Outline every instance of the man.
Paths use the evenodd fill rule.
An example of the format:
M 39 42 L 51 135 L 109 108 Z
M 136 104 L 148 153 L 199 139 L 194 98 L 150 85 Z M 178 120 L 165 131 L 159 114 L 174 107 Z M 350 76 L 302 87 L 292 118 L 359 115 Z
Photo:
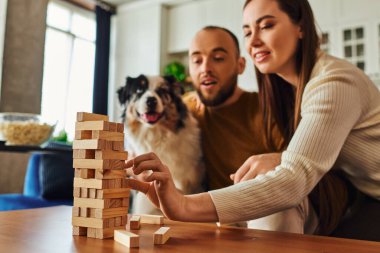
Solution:
M 245 68 L 245 59 L 240 56 L 239 44 L 235 35 L 226 29 L 219 27 L 210 26 L 202 29 L 194 37 L 189 50 L 189 67 L 190 75 L 199 98 L 204 106 L 199 110 L 197 106 L 197 100 L 193 94 L 185 97 L 186 103 L 198 121 L 202 132 L 202 147 L 205 161 L 208 191 L 225 187 L 235 183 L 230 177 L 251 155 L 261 154 L 278 151 L 282 143 L 279 132 L 274 128 L 274 134 L 278 136 L 276 146 L 278 147 L 269 148 L 265 141 L 262 129 L 262 115 L 259 108 L 258 93 L 244 91 L 237 86 L 238 75 L 243 73 Z
M 245 70 L 245 59 L 240 56 L 239 44 L 235 35 L 225 28 L 209 26 L 202 29 L 195 35 L 189 50 L 189 70 L 196 93 L 185 97 L 185 102 L 198 120 L 202 134 L 202 148 L 206 170 L 207 191 L 225 187 L 243 181 L 251 179 L 273 168 L 280 163 L 280 153 L 274 154 L 282 150 L 284 142 L 277 127 L 273 127 L 272 132 L 275 141 L 273 147 L 266 142 L 263 131 L 263 116 L 260 110 L 259 99 L 257 92 L 247 92 L 238 87 L 237 83 L 238 77 Z M 296 207 L 248 222 L 248 227 L 252 228 L 270 230 L 299 233 L 313 233 L 317 222 L 316 216 L 307 199 Z M 265 162 L 244 172 L 241 169 L 249 159 L 256 158 L 261 154 L 272 153 L 259 158 L 258 162 Z M 255 169 L 262 167 L 261 172 Z M 203 106 L 198 106 L 200 100 Z M 245 224 L 235 224 L 240 226 Z

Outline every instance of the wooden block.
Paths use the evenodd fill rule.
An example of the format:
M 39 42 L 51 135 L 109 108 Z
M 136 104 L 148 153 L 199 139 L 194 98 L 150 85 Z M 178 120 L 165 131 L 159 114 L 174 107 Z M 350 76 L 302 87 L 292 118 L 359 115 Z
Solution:
M 98 218 L 73 217 L 72 220 L 72 225 L 75 226 L 83 227 L 100 228 L 106 228 L 110 227 L 110 224 L 114 224 L 114 222 L 110 222 L 111 219 L 115 219 L 114 218 L 96 219 Z
M 88 188 L 81 187 L 80 190 L 81 188 L 81 192 L 80 197 L 83 198 L 88 198 L 89 194 Z
M 81 195 L 81 188 L 79 187 L 74 187 L 73 190 L 73 197 L 75 197 L 79 198 Z
M 98 229 L 94 228 L 87 228 L 87 237 L 92 238 L 97 238 L 96 235 L 96 230 Z
M 124 151 L 124 141 L 115 141 L 114 140 L 112 149 L 116 151 Z
M 95 131 L 92 131 L 92 139 L 100 139 L 110 141 L 124 141 L 124 135 L 123 133 L 106 131 L 97 130 L 93 130 Z
M 93 169 L 79 168 L 75 168 L 75 177 L 77 178 L 81 178 L 86 179 L 95 178 L 95 170 Z
M 115 217 L 115 226 L 121 226 L 122 224 L 122 218 L 120 215 L 119 217 Z
M 76 133 L 75 134 L 74 139 L 77 140 L 81 140 L 92 139 L 92 131 L 90 130 L 78 130 L 74 132 Z
M 141 217 L 137 215 L 134 215 L 130 218 L 129 223 L 129 229 L 136 230 L 140 229 L 140 221 Z
M 87 235 L 87 229 L 88 228 L 84 227 L 73 226 L 72 234 L 75 235 L 83 236 Z
M 113 149 L 108 147 L 113 144 L 108 144 L 110 143 L 109 141 L 107 146 L 107 141 L 103 140 L 74 140 L 73 143 L 73 150 L 80 149 L 80 150 L 83 149 L 108 149 L 106 148 Z
M 83 130 L 107 130 L 108 132 L 109 128 L 110 122 L 106 121 L 85 121 L 83 122 L 76 122 L 75 125 L 75 129 L 76 131 Z
M 110 122 L 109 125 L 109 131 L 112 132 L 117 132 L 117 123 L 114 122 Z
M 122 206 L 125 207 L 129 207 L 129 198 L 122 198 Z
M 103 189 L 105 185 L 104 181 L 106 180 L 90 179 L 74 178 L 74 187 L 83 187 L 88 188 Z
M 103 160 L 85 159 L 73 159 L 73 167 L 76 168 L 87 168 L 103 170 L 109 170 L 111 169 L 120 170 L 125 168 L 125 161 L 121 160 Z
M 89 189 L 89 198 L 95 199 L 96 197 L 97 189 Z
M 150 224 L 156 224 L 163 225 L 164 219 L 165 218 L 161 215 L 150 215 L 144 214 L 139 216 L 141 217 L 140 221 L 141 223 Z
M 170 228 L 168 227 L 161 227 L 155 232 L 153 236 L 154 238 L 154 244 L 165 244 L 166 242 L 170 237 L 169 232 Z
M 103 219 L 90 218 L 78 217 L 73 217 L 72 220 L 72 225 L 75 226 L 87 227 L 98 228 L 104 228 L 105 226 L 105 220 Z
M 128 222 L 128 216 L 126 215 L 121 217 L 122 219 L 122 225 L 124 225 L 125 226 Z
M 95 150 L 87 149 L 74 149 L 73 152 L 73 158 L 76 159 L 95 159 Z
M 114 230 L 117 230 L 124 229 L 121 225 L 120 227 L 102 228 L 88 228 L 87 233 L 87 237 L 95 238 L 99 239 L 112 238 L 114 235 Z
M 100 160 L 127 160 L 128 158 L 128 153 L 127 151 L 123 151 L 105 150 L 96 150 L 95 153 L 95 159 Z
M 75 206 L 72 208 L 72 216 L 75 217 L 79 217 L 80 215 L 80 208 Z
M 98 209 L 113 208 L 122 207 L 123 201 L 123 199 L 122 198 L 112 199 L 100 199 L 82 198 L 74 198 L 74 206 L 79 207 L 98 208 Z
M 115 230 L 114 233 L 114 240 L 130 248 L 139 247 L 139 236 L 125 230 Z
M 107 115 L 97 114 L 85 112 L 78 112 L 77 115 L 77 120 L 78 122 L 89 121 L 109 121 L 109 117 Z
M 89 216 L 89 212 L 88 208 L 84 207 L 80 207 L 80 217 L 88 217 Z
M 96 170 L 95 177 L 97 179 L 116 179 L 125 178 L 126 176 L 126 170 Z
M 128 188 L 121 188 L 117 189 L 110 189 L 96 190 L 96 198 L 100 199 L 117 198 L 129 198 L 130 196 L 130 189 Z
M 90 208 L 90 212 L 89 216 L 93 218 L 103 218 L 120 217 L 128 214 L 128 208 L 126 207 L 119 207 L 115 208 L 110 208 L 104 209 Z M 120 220 L 120 224 L 121 226 L 121 222 Z M 119 226 L 117 225 L 115 224 L 115 226 Z
M 104 209 L 106 205 L 105 201 L 109 202 L 110 201 L 98 199 L 80 198 L 74 198 L 74 206 L 79 207 L 97 208 Z
M 120 123 L 117 123 L 117 132 L 124 133 L 124 124 Z

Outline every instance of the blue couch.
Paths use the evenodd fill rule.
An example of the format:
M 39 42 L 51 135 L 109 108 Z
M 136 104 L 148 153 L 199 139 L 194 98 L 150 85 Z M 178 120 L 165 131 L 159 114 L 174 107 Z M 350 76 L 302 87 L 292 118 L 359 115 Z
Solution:
M 14 210 L 34 208 L 62 205 L 73 205 L 73 183 L 74 171 L 72 167 L 72 152 L 67 152 L 65 153 L 32 153 L 28 163 L 27 169 L 25 177 L 23 193 L 21 194 L 0 194 L 0 211 Z

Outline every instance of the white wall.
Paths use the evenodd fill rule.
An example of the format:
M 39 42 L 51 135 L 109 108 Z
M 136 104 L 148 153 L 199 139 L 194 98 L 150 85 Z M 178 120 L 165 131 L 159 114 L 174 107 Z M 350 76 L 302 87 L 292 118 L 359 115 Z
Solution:
M 0 3 L 0 92 L 1 90 L 2 71 L 3 56 L 4 42 L 6 20 L 7 0 L 1 0 Z
M 109 100 L 110 107 L 109 110 L 112 120 L 118 120 L 120 115 L 119 107 L 116 95 L 116 91 L 119 87 L 124 85 L 126 76 L 137 76 L 142 73 L 149 75 L 160 75 L 160 56 L 161 10 L 161 4 L 154 3 L 150 5 L 145 5 L 141 8 L 128 5 L 125 5 L 118 9 L 118 14 L 114 16 L 112 21 L 113 29 L 112 33 L 114 39 L 112 45 L 114 47 L 111 51 L 111 60 Z

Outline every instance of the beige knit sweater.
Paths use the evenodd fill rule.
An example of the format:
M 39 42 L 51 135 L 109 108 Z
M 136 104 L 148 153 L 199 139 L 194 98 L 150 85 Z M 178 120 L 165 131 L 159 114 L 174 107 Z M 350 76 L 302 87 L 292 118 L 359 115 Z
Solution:
M 311 78 L 305 88 L 301 109 L 302 119 L 287 149 L 282 155 L 281 164 L 272 171 L 264 175 L 259 176 L 252 180 L 244 182 L 222 189 L 210 191 L 211 196 L 216 208 L 220 222 L 232 222 L 255 219 L 295 206 L 303 200 L 314 187 L 325 173 L 334 167 L 343 169 L 353 184 L 361 191 L 380 200 L 380 93 L 378 89 L 363 72 L 345 61 L 322 53 L 313 69 Z

